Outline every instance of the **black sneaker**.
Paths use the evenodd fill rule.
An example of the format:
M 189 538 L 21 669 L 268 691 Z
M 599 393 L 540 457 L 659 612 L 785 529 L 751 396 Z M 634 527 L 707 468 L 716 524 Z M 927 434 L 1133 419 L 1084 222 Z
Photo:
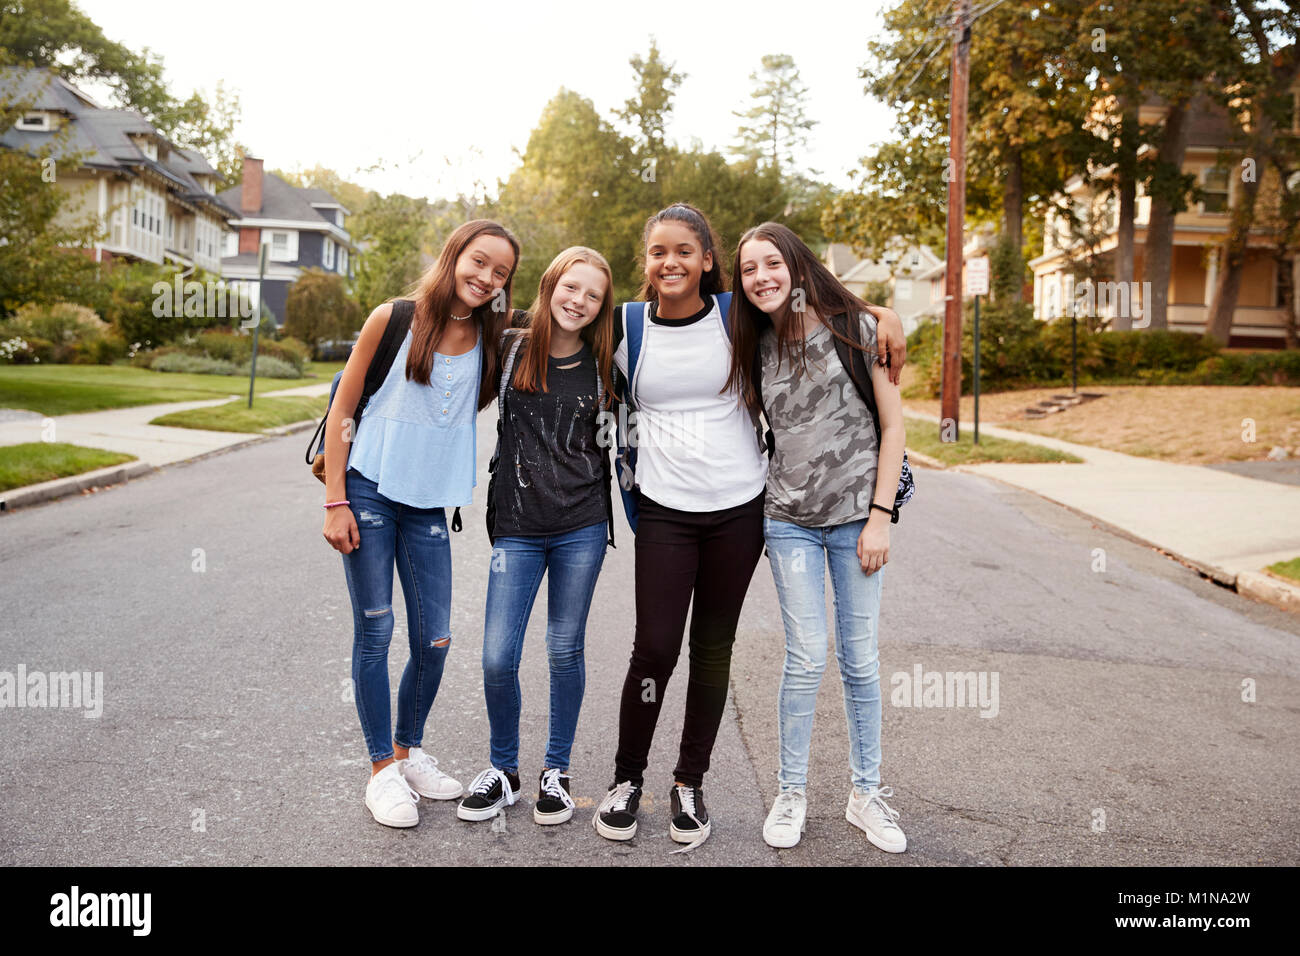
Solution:
M 702 788 L 673 784 L 670 800 L 671 821 L 669 834 L 672 840 L 679 843 L 691 844 L 690 849 L 705 841 L 712 831 L 707 810 L 704 803 Z
M 571 819 L 575 805 L 570 795 L 570 778 L 568 774 L 557 769 L 547 769 L 542 771 L 539 780 L 539 795 L 533 813 L 535 822 L 542 825 L 561 824 Z
M 457 815 L 460 819 L 470 821 L 481 821 L 493 818 L 504 805 L 512 805 L 518 800 L 521 784 L 517 774 L 508 774 L 494 768 L 489 768 L 478 775 L 470 785 L 468 792 L 457 808 Z
M 635 836 L 637 828 L 636 813 L 643 787 L 624 780 L 611 785 L 606 796 L 602 801 L 593 819 L 593 824 L 597 833 L 608 839 L 618 841 L 630 840 Z

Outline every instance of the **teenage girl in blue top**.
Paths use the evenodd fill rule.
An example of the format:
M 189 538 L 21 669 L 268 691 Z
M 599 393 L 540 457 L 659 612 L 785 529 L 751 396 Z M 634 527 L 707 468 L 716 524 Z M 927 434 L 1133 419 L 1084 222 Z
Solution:
M 352 674 L 355 699 L 373 770 L 364 801 L 377 822 L 397 828 L 418 824 L 417 798 L 456 799 L 463 787 L 438 769 L 436 759 L 422 750 L 423 729 L 440 683 L 450 639 L 451 557 L 445 508 L 469 505 L 475 480 L 476 413 L 494 399 L 492 371 L 496 366 L 498 341 L 510 307 L 511 282 L 519 257 L 519 244 L 510 232 L 497 223 L 478 219 L 456 228 L 411 298 L 378 306 L 365 323 L 341 379 L 325 425 L 326 513 L 323 535 L 342 555 L 354 616 Z M 410 317 L 410 329 L 381 388 L 372 397 L 358 426 L 352 422 L 367 370 L 392 316 Z M 406 600 L 410 653 L 398 690 L 396 728 L 391 724 L 388 650 L 393 632 L 392 583 L 395 565 Z

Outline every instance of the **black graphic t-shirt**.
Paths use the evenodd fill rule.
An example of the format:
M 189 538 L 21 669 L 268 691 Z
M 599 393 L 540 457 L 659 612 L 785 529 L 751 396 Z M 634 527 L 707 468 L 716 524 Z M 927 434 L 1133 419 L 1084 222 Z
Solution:
M 557 535 L 606 521 L 602 451 L 597 442 L 598 405 L 595 358 L 589 346 L 585 343 L 577 354 L 562 358 L 548 357 L 547 391 L 525 392 L 514 387 L 518 361 L 506 394 L 501 456 L 495 486 L 496 536 Z

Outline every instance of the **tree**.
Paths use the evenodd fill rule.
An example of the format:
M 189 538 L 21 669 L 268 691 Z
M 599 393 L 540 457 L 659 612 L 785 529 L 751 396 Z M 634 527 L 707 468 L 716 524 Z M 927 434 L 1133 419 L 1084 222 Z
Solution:
M 238 183 L 240 158 L 246 150 L 235 141 L 233 131 L 239 116 L 239 100 L 218 82 L 214 102 L 210 104 L 196 91 L 183 102 L 172 95 L 165 83 L 162 59 L 146 48 L 138 53 L 105 37 L 100 27 L 69 0 L 0 0 L 0 63 L 50 68 L 71 82 L 92 82 L 106 85 L 112 106 L 137 110 L 165 136 L 180 146 L 197 149 L 229 180 Z
M 1067 69 L 1070 42 L 1078 28 L 1077 20 L 1056 15 L 1034 0 L 1010 0 L 984 6 L 971 28 L 966 197 L 968 219 L 975 223 L 1001 221 L 1001 230 L 1019 255 L 1023 254 L 1025 212 L 1043 213 L 1051 196 L 1086 163 L 1090 137 L 1082 128 L 1090 97 L 1073 70 Z M 874 256 L 898 236 L 906 243 L 943 245 L 948 175 L 949 62 L 945 56 L 951 36 L 953 4 L 932 0 L 904 0 L 884 14 L 889 35 L 868 45 L 870 60 L 860 71 L 868 93 L 896 109 L 896 138 L 863 160 L 858 189 L 840 199 L 828 214 L 827 231 Z
M 1283 205 L 1290 199 L 1288 154 L 1296 151 L 1295 137 L 1287 134 L 1292 118 L 1291 90 L 1300 74 L 1300 8 L 1260 10 L 1252 0 L 1236 0 L 1238 28 L 1246 34 L 1248 54 L 1238 95 L 1249 105 L 1234 113 L 1247 138 L 1245 148 L 1231 167 L 1242 172 L 1232 208 L 1228 234 L 1223 244 L 1218 276 L 1207 314 L 1206 334 L 1225 346 L 1229 340 L 1250 233 L 1256 221 L 1261 182 L 1266 174 L 1273 173 L 1279 179 L 1271 201 Z M 1290 263 L 1278 255 L 1274 249 L 1286 293 Z M 1294 346 L 1294 308 L 1287 326 L 1291 331 L 1287 347 Z
M 51 68 L 70 80 L 101 81 L 109 86 L 113 104 L 138 110 L 152 122 L 175 112 L 177 104 L 166 88 L 161 59 L 146 49 L 137 54 L 121 44 L 108 40 L 98 26 L 69 0 L 0 0 L 0 50 L 7 54 L 11 63 Z
M 1144 0 L 1142 4 L 1120 5 L 1110 0 L 1087 0 L 1081 11 L 1081 22 L 1090 28 L 1077 32 L 1077 64 L 1080 72 L 1098 71 L 1105 95 L 1097 99 L 1102 121 L 1115 130 L 1108 161 L 1115 162 L 1119 200 L 1119 254 L 1116 269 L 1117 282 L 1132 274 L 1132 241 L 1135 204 L 1129 195 L 1141 182 L 1152 201 L 1144 248 L 1144 279 L 1151 282 L 1151 303 L 1143 303 L 1151 328 L 1167 328 L 1168 289 L 1171 276 L 1175 217 L 1185 209 L 1195 180 L 1182 172 L 1190 121 L 1211 102 L 1226 106 L 1230 95 L 1224 89 L 1239 72 L 1240 48 L 1233 36 L 1226 0 Z M 1139 105 L 1158 101 L 1166 107 L 1163 119 L 1155 124 L 1137 125 Z M 1131 317 L 1119 315 L 1115 328 L 1129 328 Z M 1149 147 L 1143 159 L 1137 157 L 1142 146 Z
M 339 201 L 350 213 L 350 217 L 355 217 L 367 204 L 374 194 L 362 186 L 346 179 L 336 171 L 316 164 L 309 169 L 301 169 L 290 172 L 277 169 L 270 171 L 292 185 L 305 188 L 321 188 Z M 344 227 L 351 231 L 355 231 L 355 224 L 352 218 L 346 218 Z
M 613 111 L 617 117 L 636 130 L 639 135 L 638 147 L 644 155 L 652 157 L 663 150 L 666 144 L 665 129 L 672 112 L 672 101 L 682 82 L 687 78 L 687 74 L 674 72 L 675 63 L 668 63 L 663 60 L 653 35 L 647 56 L 633 55 L 629 61 L 636 78 L 636 95 L 626 100 L 623 109 Z
M 354 217 L 354 236 L 362 251 L 357 259 L 355 289 L 363 313 L 368 314 L 377 305 L 404 292 L 421 275 L 421 251 L 427 244 L 430 228 L 428 205 L 425 201 L 396 194 L 385 196 L 371 194 L 360 211 Z
M 314 349 L 322 341 L 345 338 L 360 328 L 363 317 L 359 304 L 347 294 L 345 282 L 342 276 L 315 268 L 304 269 L 289 291 L 286 300 L 284 334 L 300 339 Z
M 226 91 L 223 82 L 218 80 L 211 104 L 196 91 L 182 104 L 171 118 L 171 139 L 179 146 L 199 152 L 224 178 L 229 186 L 238 185 L 242 180 L 242 158 L 249 150 L 235 139 L 234 128 L 240 117 L 240 102 L 238 94 Z
M 807 146 L 808 132 L 817 122 L 807 117 L 807 101 L 809 92 L 802 82 L 793 58 L 787 54 L 763 55 L 760 70 L 751 74 L 753 105 L 745 112 L 733 111 L 733 115 L 748 121 L 738 129 L 738 145 L 733 151 L 742 158 L 758 160 L 780 175 L 783 166 L 792 171 L 796 166 L 795 151 Z
M 94 289 L 97 265 L 84 252 L 103 236 L 102 229 L 93 212 L 76 219 L 64 214 L 73 194 L 57 187 L 57 170 L 61 165 L 78 162 L 78 155 L 68 149 L 68 130 L 64 130 L 35 152 L 0 148 L 0 317 L 7 316 L 24 303 L 50 303 L 63 300 L 83 303 Z M 0 129 L 11 129 L 28 106 L 6 89 L 0 89 Z
M 626 296 L 637 281 L 636 244 L 646 214 L 639 202 L 642 181 L 633 143 L 599 115 L 591 101 L 573 92 L 562 88 L 544 109 L 537 127 L 532 131 L 519 166 L 502 186 L 494 211 L 519 237 L 523 251 L 514 284 L 517 307 L 527 307 L 545 268 L 553 256 L 567 246 L 581 244 L 597 249 L 609 260 L 618 291 Z

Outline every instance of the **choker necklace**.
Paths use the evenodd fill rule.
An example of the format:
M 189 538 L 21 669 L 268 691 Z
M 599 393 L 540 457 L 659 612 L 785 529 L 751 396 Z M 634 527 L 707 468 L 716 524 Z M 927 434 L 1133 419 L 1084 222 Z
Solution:
M 464 316 L 457 316 L 453 314 L 449 317 L 455 321 L 463 321 L 471 318 L 473 313 L 471 313 Z

